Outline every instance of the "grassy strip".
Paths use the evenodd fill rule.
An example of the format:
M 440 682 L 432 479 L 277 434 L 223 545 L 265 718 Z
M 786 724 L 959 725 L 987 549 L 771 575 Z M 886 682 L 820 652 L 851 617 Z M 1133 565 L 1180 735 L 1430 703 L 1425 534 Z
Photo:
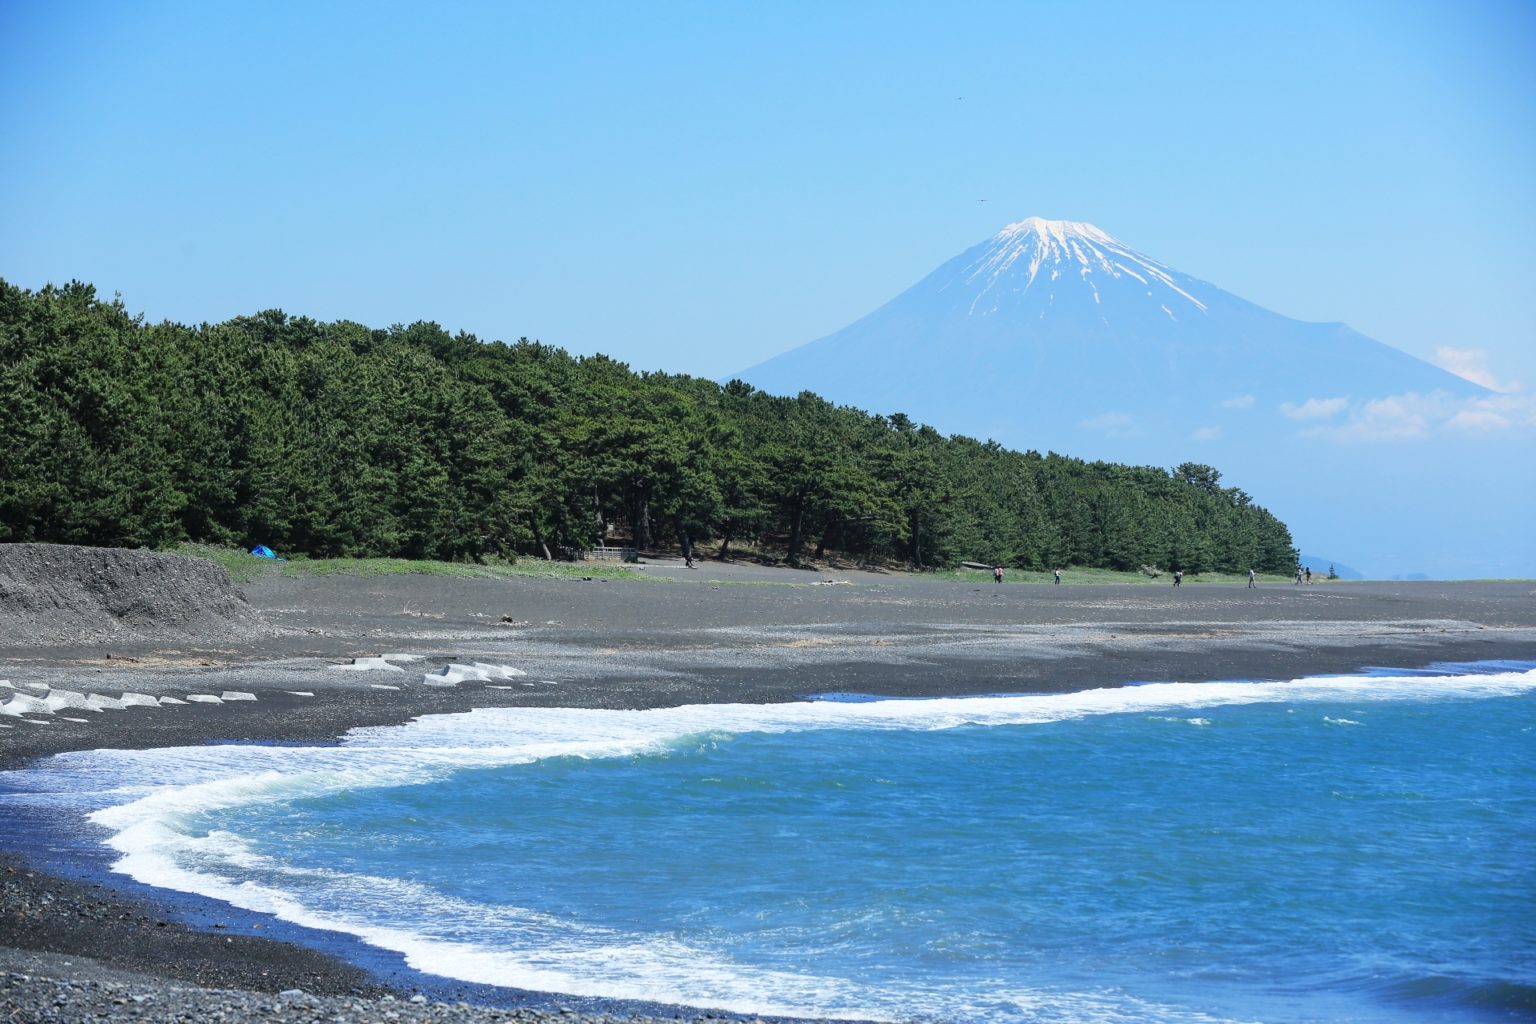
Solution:
M 1107 584 L 1172 586 L 1173 574 L 1167 571 L 1154 578 L 1137 571 L 1124 571 L 1107 569 L 1074 567 L 1063 569 L 1062 585 Z M 1186 573 L 1184 584 L 1202 584 L 1247 585 L 1247 573 L 1229 573 L 1209 572 L 1196 575 Z M 1053 584 L 1053 574 L 1048 571 L 1029 571 L 1005 568 L 1004 584 Z M 959 569 L 952 574 L 958 581 L 968 583 L 993 583 L 992 572 L 983 570 Z M 1261 574 L 1255 578 L 1260 585 L 1293 584 L 1293 576 Z M 1313 583 L 1328 582 L 1314 573 Z
M 172 553 L 209 560 L 225 568 L 233 582 L 243 584 L 277 571 L 282 565 L 274 560 L 259 558 L 249 554 L 246 550 L 204 544 L 184 543 L 170 549 Z
M 205 545 L 185 544 L 174 549 L 176 553 L 208 559 L 224 566 L 235 583 L 247 583 L 275 572 L 290 578 L 317 577 L 340 575 L 360 577 L 417 574 L 486 579 L 502 579 L 531 577 L 579 579 L 586 578 L 622 579 L 645 579 L 643 574 L 627 568 L 576 563 L 529 560 L 512 563 L 477 564 L 391 558 L 328 558 L 312 559 L 302 555 L 280 561 L 256 557 L 243 550 Z

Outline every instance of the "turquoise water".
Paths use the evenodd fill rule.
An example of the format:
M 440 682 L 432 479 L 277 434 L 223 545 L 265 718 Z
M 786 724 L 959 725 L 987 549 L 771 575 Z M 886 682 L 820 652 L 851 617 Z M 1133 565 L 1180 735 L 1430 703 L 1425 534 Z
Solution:
M 362 731 L 340 748 L 225 747 L 70 755 L 39 773 L 34 790 L 97 807 L 129 874 L 400 949 L 417 968 L 469 981 L 766 1012 L 950 1021 L 1368 1021 L 1528 1019 L 1536 1008 L 1536 671 L 1377 675 L 1283 683 L 1163 684 L 1067 695 L 683 708 L 641 713 L 511 708 L 430 718 L 406 727 Z

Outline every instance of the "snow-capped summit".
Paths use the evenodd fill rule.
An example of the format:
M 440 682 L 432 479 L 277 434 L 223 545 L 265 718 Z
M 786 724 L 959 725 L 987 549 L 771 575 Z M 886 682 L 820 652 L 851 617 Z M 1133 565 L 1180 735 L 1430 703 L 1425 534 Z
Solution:
M 1096 226 L 1085 222 L 1046 219 L 1038 216 L 1031 216 L 1023 220 L 1005 226 L 997 233 L 996 238 L 1015 237 L 1025 234 L 1034 234 L 1043 239 L 1048 237 L 1062 243 L 1069 237 L 1076 237 L 1108 244 L 1118 244 L 1113 238 Z
M 1145 310 L 1171 319 L 1206 313 L 1206 303 L 1192 293 L 1193 281 L 1181 282 L 1176 272 L 1085 221 L 1051 221 L 1035 216 L 1008 226 L 963 255 L 963 271 L 944 287 L 968 294 L 968 316 L 996 316 L 1028 306 L 1035 318 L 1043 318 L 1061 307 L 1089 301 L 1096 306 L 1103 304 L 1107 292 L 1123 292 L 1127 299 L 1150 299 Z
M 1006 226 L 982 246 L 964 281 L 975 293 L 969 312 L 973 315 L 995 313 L 1000 293 L 1017 295 L 1041 285 L 1054 294 L 1055 282 L 1076 277 L 1089 291 L 1097 304 L 1103 300 L 1098 286 L 1105 281 L 1134 283 L 1150 298 L 1168 298 L 1164 290 L 1193 305 L 1201 313 L 1207 312 L 1206 305 L 1178 284 L 1170 268 L 1142 254 L 1089 223 L 1031 217 Z

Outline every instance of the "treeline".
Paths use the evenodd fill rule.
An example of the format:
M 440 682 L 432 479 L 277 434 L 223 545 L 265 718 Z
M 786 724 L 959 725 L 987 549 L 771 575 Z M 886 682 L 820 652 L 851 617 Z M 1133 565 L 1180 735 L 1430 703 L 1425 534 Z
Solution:
M 603 355 L 580 359 L 539 343 L 489 343 L 427 323 L 381 329 L 267 312 L 211 325 L 149 324 L 80 283 L 33 292 L 0 281 L 0 540 L 160 547 L 186 540 L 271 547 L 312 554 L 468 560 L 589 548 L 616 531 L 641 548 L 709 543 L 714 555 L 748 546 L 792 562 L 825 555 L 935 567 L 973 560 L 1030 569 L 1062 565 L 1288 571 L 1296 557 L 1287 528 L 1208 466 L 1187 464 L 1172 472 L 1012 451 L 965 437 L 948 438 L 899 414 L 879 416 L 831 404 L 807 392 L 791 399 L 687 376 L 635 372 Z

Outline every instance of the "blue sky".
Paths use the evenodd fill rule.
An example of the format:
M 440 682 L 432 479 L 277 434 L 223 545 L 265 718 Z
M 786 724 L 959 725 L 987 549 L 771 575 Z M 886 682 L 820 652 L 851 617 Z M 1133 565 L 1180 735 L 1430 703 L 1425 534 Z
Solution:
M 641 367 L 720 376 L 845 326 L 1004 224 L 1032 215 L 1090 221 L 1154 257 L 1289 316 L 1339 321 L 1425 358 L 1452 347 L 1503 384 L 1536 385 L 1536 6 L 1527 2 L 1288 4 L 634 4 L 56 3 L 4 0 L 0 5 L 0 276 L 29 288 L 80 277 L 154 319 L 217 320 L 270 307 L 379 326 L 428 318 L 490 338 L 536 337 L 578 353 L 602 351 Z

